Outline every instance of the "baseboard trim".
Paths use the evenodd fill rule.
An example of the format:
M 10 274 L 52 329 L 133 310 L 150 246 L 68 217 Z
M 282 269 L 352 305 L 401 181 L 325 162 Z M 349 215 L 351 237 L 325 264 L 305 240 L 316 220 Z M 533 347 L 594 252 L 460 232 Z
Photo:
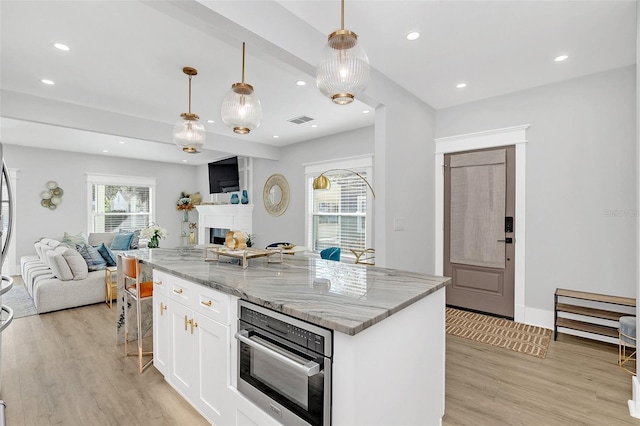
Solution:
M 554 315 L 553 311 L 527 307 L 525 305 L 524 310 L 525 310 L 524 321 L 521 321 L 526 324 L 533 325 L 553 330 L 554 328 Z
M 638 409 L 640 401 L 638 399 L 640 396 L 640 382 L 637 376 L 632 376 L 632 399 L 628 400 L 629 413 L 631 417 L 640 418 L 640 412 Z

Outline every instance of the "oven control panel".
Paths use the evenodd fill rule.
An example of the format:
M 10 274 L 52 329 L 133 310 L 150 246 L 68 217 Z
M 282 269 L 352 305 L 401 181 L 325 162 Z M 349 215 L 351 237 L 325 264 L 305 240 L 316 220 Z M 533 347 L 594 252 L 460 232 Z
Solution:
M 307 329 L 276 318 L 271 314 L 263 313 L 241 305 L 240 320 L 285 339 L 300 346 L 321 354 L 325 354 L 325 337 L 315 333 Z

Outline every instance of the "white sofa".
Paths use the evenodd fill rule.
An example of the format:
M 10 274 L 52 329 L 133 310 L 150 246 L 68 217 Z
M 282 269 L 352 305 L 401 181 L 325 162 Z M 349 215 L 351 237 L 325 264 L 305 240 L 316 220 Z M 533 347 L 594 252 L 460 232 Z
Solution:
M 105 270 L 89 271 L 85 260 L 79 253 L 57 239 L 51 238 L 44 238 L 35 244 L 39 255 L 22 256 L 20 260 L 22 277 L 26 288 L 33 299 L 38 314 L 102 302 L 105 300 Z M 114 237 L 115 233 L 91 233 L 88 237 L 88 245 L 98 246 L 103 243 L 109 248 Z M 76 269 L 71 276 L 66 265 Z M 51 263 L 59 261 L 53 265 L 57 273 L 50 267 Z M 43 251 L 50 252 L 48 260 L 46 254 L 42 255 Z M 42 250 L 42 246 L 47 246 L 46 250 Z

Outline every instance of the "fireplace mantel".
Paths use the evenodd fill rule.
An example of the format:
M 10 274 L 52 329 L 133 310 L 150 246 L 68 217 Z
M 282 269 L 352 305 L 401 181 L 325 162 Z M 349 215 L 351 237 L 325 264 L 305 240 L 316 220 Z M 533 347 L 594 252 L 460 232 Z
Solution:
M 252 214 L 254 205 L 250 204 L 245 205 L 241 204 L 225 204 L 221 205 L 197 205 L 195 207 L 198 212 L 198 244 L 209 244 L 209 229 L 214 228 L 236 230 L 240 230 L 248 234 L 252 233 Z

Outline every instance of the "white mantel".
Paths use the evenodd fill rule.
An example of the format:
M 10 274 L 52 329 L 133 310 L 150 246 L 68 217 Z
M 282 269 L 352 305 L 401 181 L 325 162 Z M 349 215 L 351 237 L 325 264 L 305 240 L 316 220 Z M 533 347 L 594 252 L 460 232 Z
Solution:
M 248 234 L 252 233 L 252 214 L 254 205 L 250 204 L 245 205 L 241 204 L 226 204 L 222 205 L 197 205 L 195 207 L 198 212 L 198 244 L 209 244 L 209 234 L 211 228 L 217 228 L 235 230 L 240 230 Z

